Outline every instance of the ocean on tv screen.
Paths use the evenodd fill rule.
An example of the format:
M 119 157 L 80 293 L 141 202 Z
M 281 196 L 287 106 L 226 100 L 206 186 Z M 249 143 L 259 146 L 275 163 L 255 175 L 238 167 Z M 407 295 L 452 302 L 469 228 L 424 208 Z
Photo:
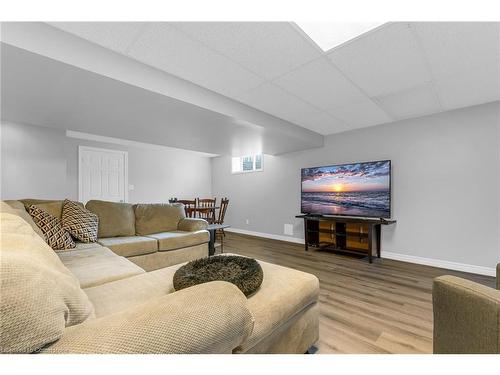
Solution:
M 331 215 L 339 215 L 389 218 L 391 202 L 391 161 L 378 161 L 374 162 L 357 163 L 309 168 L 302 169 L 302 184 L 301 213 Z

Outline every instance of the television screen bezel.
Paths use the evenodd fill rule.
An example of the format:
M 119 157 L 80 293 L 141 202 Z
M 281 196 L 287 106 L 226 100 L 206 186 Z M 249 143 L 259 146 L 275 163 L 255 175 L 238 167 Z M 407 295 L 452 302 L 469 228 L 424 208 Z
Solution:
M 301 168 L 300 175 L 301 192 L 300 201 L 300 207 L 301 214 L 306 215 L 310 215 L 330 217 L 340 216 L 347 217 L 358 217 L 375 218 L 379 218 L 390 219 L 392 216 L 392 159 L 386 159 L 384 160 L 380 160 L 359 162 L 355 162 L 339 164 L 325 165 L 321 166 L 305 167 Z M 310 212 L 302 212 L 302 196 L 303 192 L 302 171 L 305 169 L 317 168 L 338 167 L 348 165 L 358 164 L 373 163 L 378 163 L 381 162 L 389 162 L 389 217 L 374 216 L 346 214 L 325 214 Z

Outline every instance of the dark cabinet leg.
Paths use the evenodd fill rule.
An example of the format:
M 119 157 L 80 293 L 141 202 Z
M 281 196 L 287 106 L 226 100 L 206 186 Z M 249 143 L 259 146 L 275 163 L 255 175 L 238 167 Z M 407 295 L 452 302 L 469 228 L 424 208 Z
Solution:
M 305 251 L 308 251 L 308 230 L 307 226 L 308 222 L 307 219 L 304 219 L 304 226 L 305 234 L 304 232 L 305 247 Z
M 372 259 L 373 243 L 373 225 L 369 225 L 368 234 L 368 257 L 369 263 L 372 263 Z
M 381 254 L 381 224 L 377 224 L 376 227 L 376 239 L 377 253 L 377 257 L 380 258 Z

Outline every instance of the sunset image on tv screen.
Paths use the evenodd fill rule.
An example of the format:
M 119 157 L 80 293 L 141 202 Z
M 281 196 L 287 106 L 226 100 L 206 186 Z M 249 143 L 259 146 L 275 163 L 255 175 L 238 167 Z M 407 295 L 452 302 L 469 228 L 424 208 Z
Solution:
M 390 183 L 391 161 L 378 161 L 376 162 L 359 163 L 302 169 L 302 190 L 301 213 L 358 216 L 390 218 Z

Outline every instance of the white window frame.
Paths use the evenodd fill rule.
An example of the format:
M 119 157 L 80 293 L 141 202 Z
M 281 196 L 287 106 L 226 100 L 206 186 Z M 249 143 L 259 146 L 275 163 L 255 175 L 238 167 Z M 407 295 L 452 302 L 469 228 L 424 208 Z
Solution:
M 250 155 L 245 155 L 238 157 L 232 157 L 231 161 L 231 173 L 234 174 L 241 174 L 258 172 L 262 172 L 264 167 L 264 154 L 254 154 Z M 253 165 L 253 169 L 251 170 L 243 170 L 243 159 L 247 157 L 252 157 Z M 260 156 L 259 155 L 261 156 L 261 168 L 257 169 L 255 168 L 256 162 L 256 156 Z M 236 171 L 233 170 L 233 167 L 234 159 L 239 159 L 239 165 L 240 169 Z

